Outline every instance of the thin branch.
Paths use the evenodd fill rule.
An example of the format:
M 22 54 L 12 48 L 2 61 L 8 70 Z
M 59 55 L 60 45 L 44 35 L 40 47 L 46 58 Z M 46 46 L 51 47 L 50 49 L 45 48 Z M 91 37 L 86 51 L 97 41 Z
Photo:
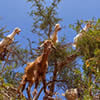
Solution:
M 0 76 L 4 71 L 5 65 L 7 64 L 9 56 L 10 56 L 10 53 L 8 53 L 7 58 L 5 61 L 4 65 L 2 67 L 2 72 L 0 72 Z
M 6 97 L 8 97 L 10 100 L 10 96 L 11 97 L 17 96 L 15 95 L 17 92 L 17 88 L 13 87 L 7 87 L 9 86 L 5 87 L 4 85 L 1 85 L 0 88 L 3 88 L 2 91 L 0 89 L 0 93 Z M 8 99 L 7 98 L 7 100 L 8 100 Z
M 22 64 L 27 64 L 27 61 L 24 61 L 23 58 L 21 58 L 18 53 L 19 52 L 12 50 L 14 51 L 8 51 L 15 54 L 18 58 L 19 59 L 24 63 Z
M 57 61 L 55 61 L 55 67 L 54 68 L 56 69 L 54 69 L 52 81 L 53 81 L 51 85 L 50 86 L 50 94 L 51 92 L 50 96 L 52 96 L 54 91 L 55 83 L 54 79 L 55 81 L 57 77 L 58 68 Z
M 68 57 L 62 62 L 61 61 L 58 65 L 58 68 L 61 70 L 63 67 L 64 66 L 75 60 L 77 57 L 78 56 L 77 53 L 74 54 Z
M 42 10 L 40 6 L 39 1 L 35 0 L 36 5 L 38 8 L 40 15 L 45 18 L 45 14 L 44 14 L 40 13 L 43 11 Z
M 29 43 L 30 53 L 32 55 L 33 55 L 32 48 L 31 41 L 28 39 L 27 39 Z
M 69 43 L 65 44 L 63 46 L 63 43 L 60 47 L 60 48 L 64 48 L 67 47 L 72 46 L 73 43 Z
M 47 86 L 52 83 L 55 82 L 69 82 L 66 80 L 52 80 L 54 81 L 50 81 L 45 85 Z M 44 85 L 40 90 L 38 94 L 35 99 L 36 100 L 38 100 L 39 97 L 44 88 Z
M 64 62 L 58 63 L 57 67 L 62 69 L 62 67 L 68 64 L 74 60 L 76 59 L 77 55 L 77 53 L 74 54 L 66 58 L 66 60 L 62 61 Z M 69 82 L 65 80 L 54 80 L 56 79 L 56 75 L 57 71 L 55 69 L 54 74 L 55 77 L 53 77 L 53 81 L 48 82 L 46 85 L 46 86 L 52 83 L 57 82 Z M 40 91 L 37 96 L 35 100 L 39 100 L 38 99 L 41 93 L 44 88 L 43 86 L 40 90 Z M 54 83 L 53 85 L 53 91 L 54 89 Z

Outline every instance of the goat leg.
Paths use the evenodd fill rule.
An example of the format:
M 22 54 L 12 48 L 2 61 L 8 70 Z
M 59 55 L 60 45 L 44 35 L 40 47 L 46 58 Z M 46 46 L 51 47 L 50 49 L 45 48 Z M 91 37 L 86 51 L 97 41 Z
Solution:
M 17 93 L 20 94 L 20 90 L 22 87 L 21 93 L 22 95 L 22 93 L 25 88 L 26 82 L 27 82 L 26 77 L 23 76 L 23 79 L 20 84 L 17 90 Z
M 27 89 L 28 99 L 31 100 L 30 90 L 33 84 L 33 82 L 29 82 L 28 88 Z
M 43 76 L 42 79 L 43 84 L 44 88 L 44 91 L 47 96 L 49 93 L 49 92 L 46 88 L 46 83 L 45 76 Z
M 34 98 L 37 94 L 37 87 L 39 83 L 38 77 L 35 82 L 35 86 L 34 90 L 32 94 L 33 94 L 33 96 Z

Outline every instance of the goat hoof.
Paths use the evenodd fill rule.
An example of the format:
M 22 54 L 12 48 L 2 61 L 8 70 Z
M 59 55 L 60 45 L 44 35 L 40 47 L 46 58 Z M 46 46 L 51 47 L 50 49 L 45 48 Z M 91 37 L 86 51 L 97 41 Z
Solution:
M 32 92 L 33 96 L 35 96 L 37 95 L 37 90 L 35 89 L 33 93 Z

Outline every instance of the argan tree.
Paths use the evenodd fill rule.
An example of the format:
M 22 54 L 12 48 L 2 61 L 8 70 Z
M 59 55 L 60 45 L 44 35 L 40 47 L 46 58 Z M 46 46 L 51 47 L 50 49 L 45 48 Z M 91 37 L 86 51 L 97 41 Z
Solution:
M 59 34 L 63 34 L 59 38 L 58 36 L 59 42 L 55 44 L 56 50 L 52 50 L 51 54 L 48 61 L 49 63 L 48 69 L 46 75 L 46 85 L 47 89 L 51 92 L 47 95 L 40 96 L 43 91 L 43 88 L 41 84 L 38 87 L 38 93 L 36 99 L 37 100 L 41 98 L 48 100 L 48 99 L 53 100 L 59 100 L 64 99 L 61 92 L 58 92 L 62 89 L 63 93 L 67 90 L 76 88 L 78 92 L 78 98 L 81 100 L 92 100 L 96 98 L 100 95 L 100 83 L 100 78 L 99 80 L 100 72 L 100 19 L 96 20 L 91 20 L 92 26 L 87 32 L 83 31 L 83 35 L 77 42 L 77 48 L 74 49 L 72 46 L 73 43 L 66 42 L 65 33 L 60 33 L 63 31 L 59 31 L 58 35 Z M 53 34 L 55 25 L 61 22 L 61 18 L 58 18 L 57 8 L 58 9 L 59 8 L 59 4 L 61 0 L 28 0 L 28 3 L 31 3 L 30 15 L 33 19 L 32 26 L 32 35 L 34 35 L 34 37 L 37 37 L 37 41 L 36 39 L 28 39 L 26 40 L 28 44 L 28 48 L 23 48 L 19 41 L 14 41 L 14 43 L 8 48 L 11 48 L 7 54 L 4 61 L 0 60 L 0 99 L 3 100 L 15 99 L 22 100 L 26 100 L 27 98 L 24 93 L 24 95 L 19 97 L 18 93 L 17 92 L 17 88 L 22 78 L 21 78 L 24 73 L 23 72 L 19 72 L 16 70 L 21 69 L 25 70 L 24 69 L 24 68 L 28 62 L 34 61 L 41 53 L 44 50 L 36 48 L 39 47 L 41 43 L 42 44 L 44 40 L 49 39 L 52 34 Z M 73 25 L 69 25 L 70 27 L 78 33 L 82 28 L 83 24 L 85 24 L 89 22 L 90 21 L 84 21 L 82 20 L 77 22 L 77 24 Z M 0 39 L 6 38 L 4 36 L 5 33 L 9 32 L 4 30 L 6 29 L 4 28 L 0 28 Z M 63 30 L 63 26 L 61 26 L 62 28 Z M 80 61 L 81 59 L 81 63 L 80 65 Z

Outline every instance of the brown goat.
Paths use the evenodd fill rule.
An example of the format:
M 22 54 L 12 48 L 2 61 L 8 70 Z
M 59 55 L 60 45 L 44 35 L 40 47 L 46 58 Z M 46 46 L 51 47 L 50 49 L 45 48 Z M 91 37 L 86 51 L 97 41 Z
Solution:
M 55 48 L 51 40 L 47 40 L 39 47 L 44 47 L 43 53 L 38 57 L 37 58 L 34 62 L 29 63 L 25 69 L 25 74 L 23 75 L 21 83 L 18 89 L 18 93 L 20 89 L 22 86 L 22 91 L 21 91 L 22 93 L 24 89 L 27 82 L 29 82 L 29 85 L 27 89 L 28 98 L 30 99 L 31 95 L 30 97 L 30 90 L 34 82 L 35 84 L 35 88 L 33 93 L 35 97 L 37 93 L 37 87 L 40 81 L 41 80 L 42 80 L 44 88 L 44 91 L 47 95 L 46 86 L 46 82 L 45 77 L 48 66 L 48 55 L 50 54 L 51 48 Z

